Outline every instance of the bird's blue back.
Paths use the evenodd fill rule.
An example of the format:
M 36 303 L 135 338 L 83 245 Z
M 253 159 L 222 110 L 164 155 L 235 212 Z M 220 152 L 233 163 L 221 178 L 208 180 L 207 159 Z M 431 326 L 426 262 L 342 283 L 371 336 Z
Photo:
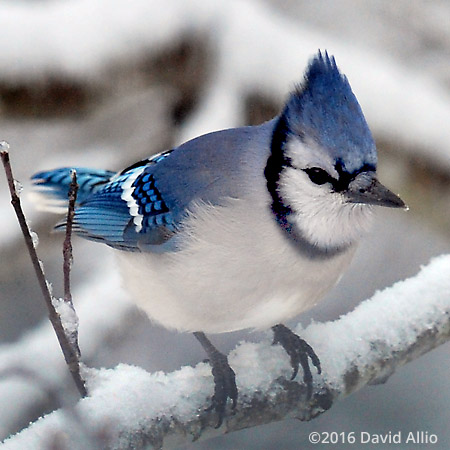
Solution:
M 229 198 L 239 198 L 245 190 L 242 184 L 251 182 L 251 171 L 263 170 L 263 165 L 268 156 L 273 121 L 260 126 L 218 131 L 193 139 L 178 147 L 135 164 L 118 173 L 76 167 L 80 187 L 74 222 L 74 231 L 85 238 L 103 242 L 115 248 L 131 251 L 161 251 L 173 247 L 171 238 L 175 235 L 193 202 L 202 202 L 218 206 Z M 67 198 L 71 168 L 63 168 L 34 174 L 33 179 L 38 188 L 49 189 L 45 193 L 61 198 Z M 130 203 L 123 199 L 124 185 L 134 178 L 129 192 L 141 219 L 140 226 L 136 226 L 135 215 L 130 215 Z M 63 228 L 66 224 L 62 222 L 56 228 Z

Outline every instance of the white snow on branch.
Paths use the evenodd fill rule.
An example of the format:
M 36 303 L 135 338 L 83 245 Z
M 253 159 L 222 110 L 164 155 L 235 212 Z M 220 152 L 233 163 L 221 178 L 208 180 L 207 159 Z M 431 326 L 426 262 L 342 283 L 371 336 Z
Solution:
M 53 305 L 55 308 L 56 312 L 60 315 L 62 324 L 67 335 L 71 337 L 78 335 L 79 319 L 74 308 L 70 303 L 65 301 L 63 298 L 59 298 L 53 297 L 52 300 Z M 71 342 L 72 345 L 76 345 L 76 340 Z
M 366 366 L 370 365 L 371 361 L 412 346 L 420 334 L 448 325 L 450 318 L 450 254 L 435 258 L 415 277 L 398 282 L 391 287 L 376 293 L 371 299 L 364 302 L 352 312 L 330 324 L 318 323 L 310 325 L 302 335 L 308 340 L 322 359 L 325 354 L 323 369 L 327 382 L 340 390 L 344 387 L 342 377 L 349 363 L 362 370 Z
M 45 400 L 45 387 L 42 382 L 56 390 L 66 389 L 65 380 L 69 373 L 62 354 L 58 347 L 56 336 L 46 318 L 39 326 L 24 335 L 17 342 L 0 345 L 0 397 L 2 405 L 8 405 L 8 408 L 0 408 L 0 435 L 5 436 L 5 431 L 10 429 L 37 404 Z M 130 305 L 127 301 L 127 296 L 121 287 L 120 277 L 110 259 L 104 258 L 104 273 L 89 280 L 80 288 L 74 291 L 75 306 L 80 320 L 80 343 L 82 350 L 82 355 L 85 360 L 90 359 L 97 351 L 108 331 L 117 327 Z M 19 376 L 14 376 L 15 371 L 36 375 L 36 383 L 30 382 L 30 377 L 23 378 Z M 66 325 L 70 326 L 70 319 Z
M 310 342 L 321 359 L 324 376 L 314 375 L 316 394 L 328 389 L 331 400 L 347 395 L 365 384 L 386 378 L 396 367 L 442 343 L 450 338 L 450 255 L 444 255 L 434 259 L 416 276 L 377 293 L 350 313 L 336 321 L 322 324 L 315 323 L 300 332 Z M 57 410 L 6 441 L 0 448 L 7 450 L 41 447 L 58 432 L 63 432 L 71 449 L 83 448 L 87 439 L 94 443 L 100 433 L 108 437 L 110 448 L 143 448 L 144 444 L 160 445 L 165 434 L 171 439 L 180 438 L 190 439 L 201 436 L 204 423 L 214 424 L 214 420 L 206 421 L 204 409 L 208 404 L 214 386 L 208 364 L 202 363 L 195 368 L 186 367 L 167 375 L 161 372 L 150 374 L 139 368 L 119 364 L 115 369 L 86 370 L 90 395 L 77 404 L 74 415 Z M 220 431 L 208 431 L 202 437 L 243 427 L 237 418 L 245 408 L 252 408 L 252 403 L 259 399 L 261 408 L 272 408 L 276 417 L 281 418 L 275 411 L 279 408 L 280 393 L 284 388 L 279 377 L 289 378 L 291 369 L 287 356 L 279 346 L 272 346 L 269 341 L 258 344 L 242 343 L 229 355 L 230 364 L 235 368 L 240 395 L 236 416 L 229 417 Z M 354 383 L 349 386 L 349 374 L 356 374 Z M 283 410 L 283 414 L 295 414 L 295 405 L 288 411 Z M 432 341 L 423 343 L 425 336 L 430 336 Z M 83 443 L 79 439 L 80 428 L 83 432 Z M 404 355 L 399 358 L 405 351 L 412 356 Z M 312 414 L 303 418 L 308 420 Z

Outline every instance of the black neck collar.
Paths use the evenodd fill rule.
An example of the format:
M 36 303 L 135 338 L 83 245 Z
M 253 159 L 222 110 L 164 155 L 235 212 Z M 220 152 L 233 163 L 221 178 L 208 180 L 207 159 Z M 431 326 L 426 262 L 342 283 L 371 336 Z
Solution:
M 288 167 L 292 167 L 291 161 L 285 154 L 284 150 L 289 134 L 289 130 L 285 114 L 282 113 L 277 121 L 272 135 L 271 146 L 271 152 L 264 171 L 268 191 L 272 198 L 271 209 L 275 219 L 284 233 L 295 246 L 300 251 L 312 259 L 316 259 L 329 258 L 342 252 L 348 248 L 348 246 L 336 247 L 325 249 L 313 244 L 305 238 L 301 232 L 290 220 L 293 212 L 290 206 L 284 202 L 278 188 L 281 172 Z

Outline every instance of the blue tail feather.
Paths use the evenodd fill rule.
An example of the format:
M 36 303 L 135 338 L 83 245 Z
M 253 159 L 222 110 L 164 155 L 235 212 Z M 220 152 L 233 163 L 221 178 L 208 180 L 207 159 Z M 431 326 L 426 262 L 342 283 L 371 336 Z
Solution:
M 75 169 L 77 173 L 78 190 L 77 197 L 77 203 L 79 204 L 85 201 L 92 193 L 96 192 L 99 188 L 110 180 L 115 174 L 115 172 L 100 169 L 82 168 L 75 168 L 66 167 L 53 170 L 39 172 L 33 175 L 32 179 L 37 191 L 41 190 L 45 191 L 45 195 L 49 195 L 57 200 L 67 200 L 71 179 L 71 171 Z
M 144 173 L 143 180 L 139 180 L 150 160 L 145 160 L 120 173 L 102 170 L 83 168 L 74 168 L 77 172 L 77 180 L 79 186 L 73 224 L 73 232 L 87 239 L 102 242 L 114 248 L 129 251 L 150 251 L 169 240 L 176 231 L 176 226 L 173 222 L 171 212 L 156 187 L 156 183 L 151 174 Z M 36 173 L 32 178 L 35 188 L 36 207 L 59 213 L 66 213 L 72 168 L 67 167 Z M 55 226 L 55 230 L 64 230 L 66 225 L 65 218 Z M 161 160 L 162 156 L 158 154 L 157 161 Z

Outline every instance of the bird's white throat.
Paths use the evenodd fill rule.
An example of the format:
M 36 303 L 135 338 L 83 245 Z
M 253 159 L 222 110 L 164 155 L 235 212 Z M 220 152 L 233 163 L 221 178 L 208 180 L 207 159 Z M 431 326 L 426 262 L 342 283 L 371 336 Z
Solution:
M 331 192 L 322 186 L 313 185 L 304 171 L 289 167 L 280 174 L 279 190 L 285 204 L 289 206 L 293 213 L 289 219 L 308 242 L 323 249 L 334 249 L 348 246 L 354 243 L 369 230 L 372 220 L 372 207 L 364 204 L 354 204 L 346 202 L 344 195 L 340 193 Z

